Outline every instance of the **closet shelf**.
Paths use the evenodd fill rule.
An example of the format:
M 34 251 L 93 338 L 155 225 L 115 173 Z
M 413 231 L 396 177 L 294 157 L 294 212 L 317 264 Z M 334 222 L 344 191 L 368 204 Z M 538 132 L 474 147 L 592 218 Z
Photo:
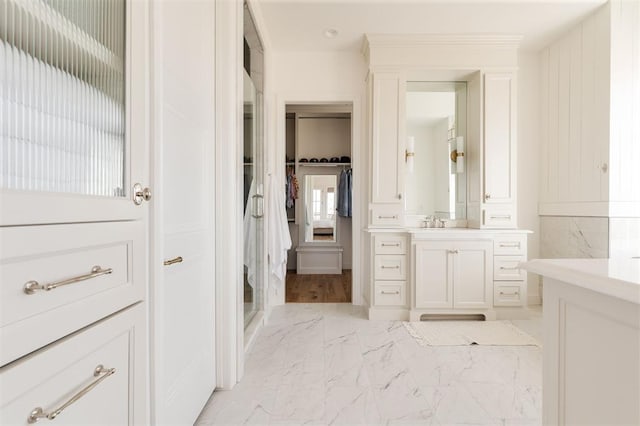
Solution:
M 315 163 L 302 162 L 297 164 L 300 166 L 309 167 L 334 167 L 345 166 L 349 166 L 352 164 L 350 163 L 319 163 L 321 162 Z

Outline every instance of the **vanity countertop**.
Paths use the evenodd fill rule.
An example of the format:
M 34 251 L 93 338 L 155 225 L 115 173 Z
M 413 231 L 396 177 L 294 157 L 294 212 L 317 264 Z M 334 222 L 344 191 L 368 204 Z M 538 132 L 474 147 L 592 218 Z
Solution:
M 537 259 L 528 262 L 522 263 L 521 267 L 526 270 L 549 278 L 568 283 L 606 295 L 625 300 L 640 305 L 640 259 Z
M 487 229 L 471 228 L 453 227 L 437 228 L 415 227 L 407 227 L 389 228 L 390 227 L 381 228 L 369 227 L 364 229 L 365 232 L 376 233 L 398 233 L 421 234 L 436 234 L 440 233 L 459 234 L 469 234 L 473 233 L 492 234 L 532 233 L 532 231 L 521 229 Z

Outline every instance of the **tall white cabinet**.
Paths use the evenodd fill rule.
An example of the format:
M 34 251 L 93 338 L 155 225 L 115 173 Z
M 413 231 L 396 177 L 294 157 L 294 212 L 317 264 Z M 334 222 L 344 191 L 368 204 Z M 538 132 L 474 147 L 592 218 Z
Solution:
M 21 37 L 10 36 L 19 29 L 10 26 L 2 33 L 11 35 L 1 43 L 1 62 L 9 64 L 0 80 L 1 116 L 11 118 L 2 125 L 0 198 L 0 424 L 24 424 L 55 418 L 63 424 L 144 424 L 149 422 L 147 403 L 147 251 L 148 201 L 150 197 L 148 167 L 148 5 L 144 2 L 109 2 L 105 9 L 85 8 L 86 3 L 67 4 L 10 0 L 6 2 L 7 23 L 22 20 Z M 56 61 L 46 49 L 34 49 L 35 42 L 45 31 L 58 48 Z M 100 29 L 78 22 L 86 19 L 106 20 L 99 12 L 107 12 L 109 26 Z M 27 75 L 38 76 L 33 80 L 21 79 Z
M 526 259 L 527 231 L 517 230 L 517 110 L 517 38 L 458 36 L 442 37 L 369 35 L 363 52 L 369 64 L 368 85 L 368 126 L 371 166 L 368 228 L 364 231 L 370 234 L 370 285 L 365 285 L 371 292 L 363 297 L 370 302 L 370 318 L 397 318 L 418 320 L 425 314 L 480 314 L 490 319 L 522 311 L 526 303 L 526 275 L 519 271 L 518 263 Z M 467 226 L 463 228 L 430 230 L 420 228 L 420 218 L 406 213 L 405 179 L 414 178 L 407 174 L 406 129 L 406 86 L 409 81 L 467 82 L 465 124 L 460 129 L 464 144 Z M 378 242 L 395 238 L 406 243 L 394 248 L 393 255 L 386 253 Z M 397 273 L 406 269 L 406 275 L 397 274 L 388 280 L 391 267 Z M 510 244 L 518 244 L 510 250 L 506 247 Z

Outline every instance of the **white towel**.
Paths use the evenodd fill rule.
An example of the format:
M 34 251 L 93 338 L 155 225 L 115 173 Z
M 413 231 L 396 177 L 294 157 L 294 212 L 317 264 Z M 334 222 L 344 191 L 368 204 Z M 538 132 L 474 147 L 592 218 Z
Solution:
M 247 281 L 252 288 L 255 288 L 256 256 L 256 235 L 257 229 L 256 224 L 256 220 L 251 213 L 251 206 L 253 199 L 252 197 L 256 194 L 255 178 L 251 183 L 250 189 L 248 194 L 247 203 L 244 214 L 243 228 L 244 234 L 244 264 L 247 268 Z
M 267 250 L 269 257 L 270 272 L 277 277 L 280 281 L 284 281 L 287 258 L 287 252 L 292 246 L 285 206 L 285 189 L 280 180 L 272 176 L 269 180 L 269 196 L 267 200 L 267 228 L 269 231 L 269 240 L 267 246 Z

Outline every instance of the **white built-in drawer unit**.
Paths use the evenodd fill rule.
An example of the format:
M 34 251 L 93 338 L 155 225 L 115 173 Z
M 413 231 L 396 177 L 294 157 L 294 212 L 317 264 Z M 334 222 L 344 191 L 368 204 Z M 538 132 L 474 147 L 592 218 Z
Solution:
M 522 255 L 526 254 L 526 250 L 527 238 L 526 234 L 497 234 L 494 238 L 494 255 Z
M 514 281 L 512 280 L 520 281 L 524 280 L 527 272 L 519 268 L 519 264 L 527 260 L 524 256 L 494 256 L 494 280 L 497 281 Z
M 142 222 L 136 221 L 121 222 L 31 226 L 0 228 L 0 275 L 2 283 L 0 287 L 0 366 L 5 364 L 130 305 L 144 298 L 144 268 L 132 268 L 135 261 L 139 265 L 145 265 L 144 230 Z
M 517 223 L 515 214 L 511 205 L 500 206 L 499 204 L 494 206 L 486 206 L 483 213 L 483 228 L 489 228 L 502 229 L 515 228 Z
M 404 307 L 407 303 L 406 279 L 407 275 L 407 257 L 406 253 L 407 245 L 407 235 L 388 233 L 373 234 L 373 252 L 374 256 L 373 273 L 374 280 L 373 293 L 373 305 L 380 307 Z
M 520 306 L 524 304 L 523 295 L 523 281 L 517 281 L 513 282 L 504 281 L 494 283 L 494 306 Z
M 406 254 L 406 244 L 407 238 L 403 236 L 391 234 L 380 234 L 374 236 L 375 252 L 376 255 L 389 254 Z
M 377 306 L 404 306 L 406 303 L 406 281 L 376 281 L 375 285 L 374 300 L 374 304 Z
M 144 322 L 145 310 L 141 303 L 83 330 L 82 330 L 15 362 L 0 368 L 0 425 L 26 425 L 38 420 L 46 421 L 45 415 L 49 415 L 49 419 L 65 425 L 86 425 L 90 424 L 119 425 L 148 424 L 145 399 L 145 359 L 146 355 Z
M 406 279 L 406 255 L 375 255 L 375 276 L 376 280 L 402 280 Z
M 499 233 L 494 236 L 494 256 L 493 260 L 494 276 L 494 306 L 499 307 L 506 307 L 523 306 L 527 304 L 526 296 L 527 276 L 525 271 L 519 268 L 519 264 L 526 261 L 527 257 L 527 235 L 524 233 Z
M 401 204 L 377 204 L 372 206 L 370 211 L 371 215 L 370 221 L 372 226 L 379 226 L 398 227 L 402 225 L 403 212 Z

